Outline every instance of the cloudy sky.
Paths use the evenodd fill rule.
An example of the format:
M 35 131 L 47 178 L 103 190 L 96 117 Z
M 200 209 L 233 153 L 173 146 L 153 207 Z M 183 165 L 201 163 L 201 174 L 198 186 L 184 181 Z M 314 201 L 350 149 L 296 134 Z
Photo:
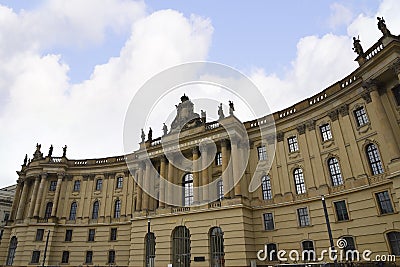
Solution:
M 25 155 L 32 157 L 36 143 L 42 143 L 42 152 L 46 154 L 51 143 L 54 147 L 54 156 L 62 156 L 61 146 L 68 145 L 68 158 L 74 159 L 103 157 L 123 154 L 122 135 L 125 113 L 132 98 L 145 81 L 164 69 L 186 62 L 207 60 L 222 63 L 236 68 L 252 79 L 267 99 L 272 110 L 277 111 L 318 92 L 347 75 L 357 67 L 351 41 L 352 36 L 359 36 L 365 50 L 382 35 L 376 27 L 376 15 L 383 16 L 393 34 L 400 34 L 400 5 L 398 0 L 334 0 L 318 1 L 309 0 L 251 1 L 214 0 L 192 1 L 140 1 L 120 0 L 86 1 L 70 0 L 0 0 L 0 187 L 14 183 Z M 162 125 L 154 125 L 154 135 L 158 137 Z M 216 117 L 215 111 L 208 111 L 211 117 Z

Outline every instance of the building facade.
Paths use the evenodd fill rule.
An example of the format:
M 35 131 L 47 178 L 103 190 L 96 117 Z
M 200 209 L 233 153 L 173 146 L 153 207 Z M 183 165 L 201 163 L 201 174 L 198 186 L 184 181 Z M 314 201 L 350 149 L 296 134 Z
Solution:
M 0 189 L 0 243 L 1 241 L 4 230 L 4 227 L 6 223 L 9 219 L 10 217 L 13 200 L 17 185 L 12 185 Z
M 266 117 L 242 123 L 232 114 L 214 122 L 207 122 L 193 111 L 193 104 L 187 96 L 183 96 L 177 108 L 177 116 L 168 134 L 154 140 L 151 135 L 140 144 L 140 149 L 128 155 L 97 159 L 70 160 L 66 156 L 66 147 L 62 157 L 44 156 L 39 144 L 31 161 L 25 163 L 20 172 L 10 219 L 5 227 L 0 250 L 0 264 L 18 266 L 38 265 L 43 261 L 46 242 L 48 238 L 45 264 L 70 266 L 91 265 L 145 266 L 146 262 L 151 266 L 247 266 L 253 264 L 264 266 L 280 263 L 275 252 L 268 260 L 258 259 L 259 250 L 315 251 L 317 257 L 330 246 L 321 198 L 324 195 L 335 245 L 339 239 L 348 243 L 344 250 L 372 251 L 371 259 L 379 255 L 400 255 L 400 110 L 400 38 L 388 32 L 365 52 L 357 50 L 359 67 L 351 74 L 312 97 Z M 211 138 L 217 147 L 211 165 L 206 162 L 208 150 L 199 145 L 204 138 Z M 261 136 L 260 130 L 273 115 L 277 133 Z M 170 142 L 178 138 L 173 128 L 181 125 L 181 118 L 190 118 L 190 124 L 185 124 L 179 136 L 179 147 L 169 147 Z M 193 163 L 181 168 L 173 166 L 179 152 Z M 260 186 L 252 193 L 248 189 L 254 176 Z M 171 194 L 170 185 L 182 187 L 179 194 Z M 242 139 L 244 135 L 250 137 L 248 146 Z M 326 255 L 318 261 L 331 261 Z M 215 189 L 201 187 L 211 183 Z M 151 160 L 144 161 L 146 152 Z

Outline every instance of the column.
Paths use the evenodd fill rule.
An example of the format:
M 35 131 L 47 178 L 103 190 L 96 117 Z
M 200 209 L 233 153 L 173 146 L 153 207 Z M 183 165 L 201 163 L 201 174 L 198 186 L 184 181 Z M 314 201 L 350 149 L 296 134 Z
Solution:
M 143 178 L 143 173 L 144 175 L 143 168 L 143 163 L 139 163 L 139 165 L 137 173 L 137 188 L 136 205 L 135 210 L 138 211 L 142 210 L 142 196 Z
M 240 171 L 239 152 L 238 145 L 238 141 L 232 138 L 231 141 L 231 152 L 233 167 L 233 172 L 234 190 L 235 196 L 240 196 L 242 195 L 241 188 L 241 184 L 240 182 L 241 178 Z
M 311 164 L 310 155 L 308 144 L 305 132 L 306 126 L 303 124 L 297 127 L 297 129 L 299 136 L 299 147 L 301 147 L 301 153 L 304 160 L 305 174 L 304 173 L 305 183 L 308 191 L 309 190 L 315 190 L 316 188 L 314 179 L 314 175 Z
M 278 195 L 278 196 L 282 196 L 281 181 L 279 178 L 277 164 L 278 166 L 277 160 L 277 156 L 275 156 L 275 152 L 277 148 L 276 145 L 275 140 L 275 136 L 274 134 L 270 134 L 266 136 L 267 154 L 268 165 L 269 164 L 271 164 L 270 171 L 271 177 L 270 175 L 272 187 L 274 197 Z
M 16 219 L 19 220 L 23 219 L 23 216 L 26 205 L 26 201 L 28 192 L 28 182 L 25 177 L 25 181 L 23 183 L 23 188 L 18 207 L 17 215 Z
M 249 188 L 248 181 L 248 174 L 246 173 L 247 167 L 249 163 L 250 154 L 249 153 L 250 147 L 249 149 L 248 143 L 244 142 L 238 142 L 239 162 L 239 172 L 242 172 L 240 179 L 240 182 L 239 182 L 241 190 L 241 194 L 242 196 L 247 198 L 249 197 L 248 192 L 248 186 Z
M 23 186 L 21 177 L 19 178 L 17 182 L 17 186 L 16 191 L 13 202 L 11 210 L 10 220 L 11 219 L 13 220 L 17 218 L 16 217 L 17 207 L 18 207 L 21 194 L 22 190 L 21 187 Z
M 30 204 L 29 208 L 28 217 L 30 218 L 32 217 L 34 212 L 35 204 L 37 197 L 39 186 L 40 181 L 40 177 L 36 175 L 35 180 L 32 195 Z
M 159 207 L 161 208 L 165 208 L 165 188 L 166 182 L 165 180 L 166 160 L 165 156 L 161 156 L 160 159 L 160 170 L 159 194 Z
M 149 192 L 150 188 L 150 183 L 151 175 L 150 170 L 151 172 L 151 163 L 150 159 L 148 159 L 145 164 L 146 165 L 145 170 L 144 185 L 142 197 L 142 206 L 143 204 L 142 210 L 148 210 L 149 208 L 149 196 L 147 192 Z
M 199 203 L 200 199 L 199 194 L 199 184 L 200 186 L 199 179 L 199 168 L 198 163 L 199 155 L 197 146 L 192 149 L 192 159 L 193 165 L 192 169 L 193 177 L 193 188 L 194 200 L 194 204 L 195 204 Z
M 57 182 L 56 189 L 54 196 L 53 203 L 53 207 L 52 211 L 51 216 L 54 217 L 57 215 L 57 211 L 59 198 L 61 186 L 62 181 L 64 174 L 58 174 L 58 178 Z
M 379 129 L 380 135 L 379 135 L 382 139 L 384 145 L 380 150 L 381 154 L 387 156 L 388 164 L 391 160 L 399 158 L 400 151 L 394 135 L 393 131 L 391 127 L 385 110 L 381 101 L 378 89 L 377 83 L 374 81 L 369 81 L 363 84 L 363 86 L 370 94 L 372 101 L 368 101 L 367 108 L 369 106 L 368 113 L 371 117 L 371 122 L 374 129 Z
M 229 191 L 230 186 L 229 179 L 229 173 L 227 169 L 229 161 L 227 150 L 227 140 L 223 139 L 222 141 L 221 139 L 221 145 L 222 165 L 222 174 L 223 188 L 224 198 L 230 198 Z
M 277 162 L 278 170 L 279 179 L 282 181 L 281 188 L 282 186 L 282 194 L 284 195 L 288 193 L 292 193 L 290 189 L 290 184 L 289 179 L 292 179 L 292 175 L 290 173 L 289 175 L 286 158 L 286 153 L 284 141 L 284 133 L 282 132 L 278 132 L 276 136 L 277 137 L 277 141 L 276 154 Z
M 173 160 L 173 155 L 170 155 L 170 159 L 168 163 L 168 175 L 167 180 L 168 178 L 168 183 L 166 195 L 167 203 L 171 204 L 173 201 L 173 188 L 174 180 L 173 182 L 174 174 L 174 167 L 172 162 Z
M 201 153 L 202 165 L 202 184 L 203 188 L 202 192 L 203 194 L 202 198 L 202 202 L 205 202 L 209 200 L 208 189 L 208 183 L 209 185 L 208 178 L 208 169 L 207 156 L 208 150 L 207 146 L 201 146 L 200 149 Z
M 34 217 L 39 217 L 40 207 L 43 195 L 44 188 L 46 177 L 47 179 L 47 173 L 42 173 L 41 176 L 41 181 L 39 187 L 38 193 L 35 205 L 34 213 Z

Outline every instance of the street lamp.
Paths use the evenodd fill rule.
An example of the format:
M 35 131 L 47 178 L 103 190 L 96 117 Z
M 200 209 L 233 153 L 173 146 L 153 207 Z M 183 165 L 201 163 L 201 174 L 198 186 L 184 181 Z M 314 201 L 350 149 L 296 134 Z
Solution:
M 147 223 L 147 227 L 146 244 L 146 267 L 150 266 L 150 218 L 148 218 Z
M 46 256 L 47 252 L 49 239 L 50 231 L 49 229 L 47 234 L 45 247 L 43 259 L 42 266 L 42 267 L 46 266 L 45 265 Z
M 331 255 L 334 259 L 334 265 L 337 266 L 337 258 L 335 257 L 336 253 L 335 252 L 335 248 L 333 239 L 332 232 L 328 215 L 325 199 L 324 195 L 321 195 L 321 199 L 322 201 L 325 218 L 330 243 L 331 251 L 332 254 Z

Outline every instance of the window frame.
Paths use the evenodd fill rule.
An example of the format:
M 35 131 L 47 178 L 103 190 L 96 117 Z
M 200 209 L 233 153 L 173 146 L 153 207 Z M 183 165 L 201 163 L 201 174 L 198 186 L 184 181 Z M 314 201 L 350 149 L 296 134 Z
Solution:
M 371 174 L 374 176 L 375 175 L 379 175 L 385 172 L 380 154 L 378 147 L 375 143 L 370 143 L 365 146 L 365 151 L 367 159 Z
M 400 231 L 392 230 L 386 233 L 386 235 L 387 241 L 390 251 L 391 254 L 396 256 L 396 257 L 400 256 Z M 391 234 L 395 235 L 394 236 L 394 238 L 391 238 Z M 397 247 L 392 246 L 394 243 Z
M 339 186 L 344 184 L 344 182 L 340 166 L 339 161 L 336 157 L 331 157 L 327 159 L 328 170 L 331 182 L 334 187 Z
M 76 201 L 73 201 L 70 206 L 70 210 L 69 219 L 71 221 L 75 221 L 76 219 L 78 205 Z
M 295 185 L 296 194 L 298 195 L 305 194 L 307 191 L 305 183 L 304 174 L 303 169 L 299 167 L 293 170 L 293 177 Z
M 309 212 L 308 207 L 300 207 L 302 208 L 297 208 L 297 213 L 298 223 L 299 227 L 306 227 L 311 226 L 310 216 Z M 302 211 L 306 211 L 306 213 L 302 213 Z
M 263 214 L 262 218 L 263 216 L 264 230 L 266 231 L 270 231 L 275 230 L 274 217 L 272 212 L 268 212 Z
M 94 228 L 90 228 L 89 230 L 88 228 L 88 235 L 87 242 L 93 242 L 95 241 L 95 237 L 96 231 Z
M 116 251 L 112 249 L 113 250 L 109 250 L 108 253 L 108 262 L 106 263 L 111 264 L 115 264 L 116 260 Z
M 287 138 L 289 153 L 299 152 L 297 151 L 299 151 L 299 147 L 297 137 L 298 136 L 295 135 L 291 136 Z
M 329 123 L 325 123 L 319 126 L 319 127 L 321 135 L 322 142 L 324 142 L 329 141 L 333 139 L 332 131 Z
M 73 192 L 79 192 L 80 190 L 80 183 L 81 181 L 80 180 L 76 180 L 74 181 Z
M 123 187 L 124 177 L 122 176 L 118 176 L 117 178 L 116 185 L 116 189 L 122 189 Z
M 224 200 L 224 189 L 223 180 L 221 179 L 219 179 L 216 184 L 217 188 L 217 193 L 218 199 L 220 202 L 223 198 Z
M 278 250 L 278 246 L 277 243 L 267 243 L 266 245 L 267 249 L 266 254 L 267 252 L 267 260 L 271 262 L 279 261 L 278 260 L 277 254 Z M 276 253 L 272 253 L 272 258 L 271 255 L 272 250 L 276 251 L 274 252 Z
M 267 155 L 266 146 L 264 145 L 260 145 L 262 146 L 258 146 L 257 149 L 258 160 L 261 161 L 266 161 L 267 159 Z
M 117 227 L 114 227 L 110 228 L 110 241 L 117 241 L 118 229 Z
M 389 190 L 385 190 L 383 191 L 375 192 L 375 199 L 377 204 L 378 210 L 380 215 L 393 214 L 395 213 L 394 208 L 393 202 Z
M 100 191 L 102 190 L 103 180 L 102 178 L 98 178 L 97 180 L 96 178 L 95 191 Z
M 217 152 L 215 158 L 215 165 L 218 166 L 222 166 L 222 152 Z
M 398 106 L 400 106 L 400 85 L 398 85 L 391 89 L 393 95 L 394 101 L 395 99 L 395 104 Z
M 350 219 L 350 217 L 347 205 L 347 201 L 345 200 L 339 200 L 333 202 L 334 212 L 335 210 L 336 221 L 339 222 L 349 221 Z M 339 208 L 341 209 L 338 209 L 338 207 L 339 203 L 343 203 L 344 206 L 340 207 Z M 344 217 L 348 216 L 347 217 L 347 218 Z M 345 210 L 345 214 L 344 212 Z M 343 208 L 344 207 L 344 210 Z
M 224 261 L 225 252 L 224 249 L 224 233 L 220 227 L 212 227 L 209 231 L 209 249 L 210 261 L 211 267 L 212 267 L 223 266 L 219 264 Z
M 63 264 L 67 264 L 69 263 L 69 259 L 70 253 L 69 251 L 63 251 L 62 254 L 61 263 Z
M 265 200 L 270 200 L 273 198 L 272 195 L 272 188 L 270 175 L 263 175 L 261 178 L 261 183 L 262 199 Z
M 364 106 L 359 106 L 353 110 L 353 114 L 356 122 L 356 124 L 358 128 L 365 126 L 363 125 L 367 125 L 370 123 L 368 115 Z
M 51 201 L 46 204 L 46 205 L 44 217 L 45 219 L 49 219 L 51 216 L 53 208 L 53 201 L 52 203 Z
M 122 203 L 120 199 L 116 199 L 114 202 L 114 211 L 113 218 L 117 219 L 121 217 L 121 211 Z
M 92 208 L 92 214 L 91 218 L 94 219 L 98 219 L 99 216 L 100 204 L 99 200 L 95 200 L 93 203 Z
M 45 229 L 40 229 L 42 228 L 36 230 L 35 242 L 36 241 L 43 241 L 44 235 L 44 233 Z
M 39 263 L 40 259 L 40 250 L 33 250 L 32 253 L 31 259 L 30 263 L 32 264 L 36 264 Z
M 316 252 L 314 242 L 313 240 L 303 240 L 301 243 L 302 252 L 303 260 L 307 262 L 315 261 L 316 259 Z M 307 258 L 306 260 L 305 256 L 305 251 L 313 251 L 312 257 L 311 259 Z M 312 249 L 309 248 L 311 247 L 305 248 L 305 246 L 304 246 L 306 242 L 309 244 L 311 244 Z M 308 257 L 311 254 L 307 254 Z
M 185 207 L 193 205 L 194 199 L 193 176 L 193 174 L 191 173 L 187 173 L 183 176 L 182 180 L 183 194 L 183 203 Z
M 67 242 L 72 242 L 72 240 L 73 230 L 71 229 L 66 229 L 65 236 L 65 237 L 64 241 Z
M 55 192 L 57 187 L 57 180 L 50 180 L 49 183 L 49 191 L 51 192 Z
M 85 260 L 85 264 L 93 264 L 93 251 L 91 250 L 87 251 L 86 250 Z M 90 261 L 87 260 L 90 259 Z

